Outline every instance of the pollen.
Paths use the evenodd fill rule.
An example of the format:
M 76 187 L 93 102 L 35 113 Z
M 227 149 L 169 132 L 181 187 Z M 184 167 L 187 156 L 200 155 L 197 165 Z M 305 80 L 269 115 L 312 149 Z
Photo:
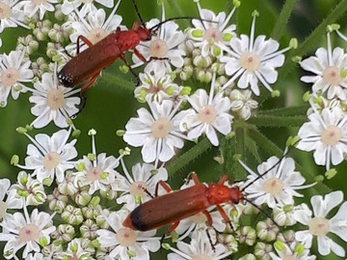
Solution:
M 1 78 L 1 82 L 3 86 L 7 87 L 11 87 L 15 85 L 19 79 L 19 71 L 15 68 L 9 68 L 5 70 L 4 70 L 0 78 Z
M 10 18 L 12 13 L 10 6 L 4 3 L 0 3 L 0 20 L 8 18 Z
M 165 58 L 169 49 L 167 44 L 164 40 L 158 39 L 153 41 L 152 41 L 149 47 L 150 55 L 153 57 L 161 58 Z
M 132 183 L 129 188 L 129 191 L 131 195 L 135 197 L 136 196 L 141 196 L 139 197 L 143 198 L 147 195 L 145 191 L 147 188 L 147 184 L 144 182 L 138 181 L 133 183 Z
M 321 141 L 326 145 L 331 145 L 331 146 L 335 145 L 341 140 L 342 136 L 342 132 L 340 128 L 336 126 L 330 125 L 332 126 L 329 126 L 321 132 Z
M 100 28 L 94 28 L 88 33 L 87 38 L 93 45 L 95 44 L 107 36 L 108 34 L 104 29 Z
M 167 118 L 163 117 L 161 118 L 160 118 L 152 124 L 151 129 L 152 135 L 156 138 L 165 138 L 170 132 L 172 127 L 170 122 Z
M 317 218 L 312 218 L 309 222 L 309 231 L 312 235 L 319 236 L 326 236 L 326 235 L 329 231 L 330 228 L 328 220 L 322 217 L 315 217 Z
M 193 260 L 211 260 L 213 259 L 209 256 L 205 254 L 199 254 L 194 256 L 190 259 Z
M 61 156 L 56 152 L 49 152 L 43 159 L 43 165 L 47 170 L 51 170 L 57 167 L 59 164 L 61 160 Z
M 34 224 L 29 224 L 21 229 L 20 228 L 19 234 L 19 238 L 21 242 L 22 243 L 26 243 L 30 241 L 37 241 L 39 240 L 39 236 L 40 232 L 38 226 Z
M 32 0 L 32 3 L 38 5 L 43 5 L 47 3 L 47 0 Z
M 222 35 L 220 31 L 216 28 L 210 28 L 206 30 L 204 34 L 204 39 L 209 41 L 210 42 L 217 42 L 221 41 L 222 37 Z
M 253 72 L 258 70 L 260 66 L 260 57 L 257 55 L 251 52 L 246 52 L 242 54 L 240 58 L 240 63 L 241 67 L 245 69 L 250 72 Z
M 53 89 L 49 91 L 47 97 L 47 104 L 50 109 L 55 110 L 62 108 L 65 104 L 65 98 L 63 92 L 59 89 Z
M 217 113 L 216 109 L 212 106 L 210 105 L 206 105 L 200 110 L 198 116 L 200 121 L 204 123 L 211 124 L 213 124 L 214 123 L 216 119 Z
M 197 224 L 202 224 L 206 222 L 207 220 L 206 215 L 201 212 L 198 213 L 191 217 L 192 221 Z
M 137 237 L 134 231 L 130 229 L 126 228 L 122 228 L 120 229 L 119 229 L 116 235 L 117 240 L 122 246 L 127 247 L 135 245 Z
M 104 171 L 100 168 L 98 167 L 94 167 L 92 168 L 88 171 L 86 175 L 86 179 L 91 182 L 93 182 L 101 179 L 101 175 L 103 172 Z
M 331 66 L 331 67 L 326 68 L 323 73 L 323 81 L 327 84 L 335 86 L 339 85 L 341 83 L 342 79 L 340 75 L 341 75 L 341 73 L 340 69 L 335 66 Z
M 7 204 L 5 202 L 1 201 L 0 202 L 0 220 L 2 220 L 6 214 L 7 212 Z
M 267 180 L 266 180 L 263 185 L 263 190 L 267 193 L 273 195 L 271 196 L 275 196 L 278 195 L 281 191 L 282 193 L 283 187 L 283 183 L 280 179 L 276 178 L 271 178 Z

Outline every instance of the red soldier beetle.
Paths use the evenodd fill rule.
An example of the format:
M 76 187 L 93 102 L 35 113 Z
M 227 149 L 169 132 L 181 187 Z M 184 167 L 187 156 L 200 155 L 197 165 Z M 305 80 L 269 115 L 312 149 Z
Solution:
M 161 181 L 158 182 L 156 188 L 156 197 L 135 208 L 128 216 L 123 223 L 124 226 L 134 230 L 146 231 L 158 228 L 167 225 L 171 225 L 165 234 L 168 234 L 175 230 L 181 220 L 195 215 L 201 212 L 205 215 L 209 226 L 212 226 L 212 218 L 206 209 L 214 204 L 226 223 L 230 223 L 228 216 L 224 211 L 220 204 L 225 203 L 232 203 L 236 204 L 244 199 L 242 192 L 238 187 L 229 187 L 224 184 L 228 177 L 227 175 L 224 175 L 217 184 L 210 184 L 207 186 L 199 181 L 198 177 L 195 173 L 191 173 L 190 176 L 193 180 L 195 185 L 185 189 L 172 192 L 161 196 L 157 196 L 159 185 L 160 185 L 168 192 L 172 191 L 165 182 Z M 179 205 L 176 207 L 172 205 Z
M 236 186 L 229 187 L 224 183 L 230 178 L 226 175 L 222 176 L 217 184 L 210 184 L 206 185 L 200 182 L 196 174 L 192 173 L 188 176 L 193 180 L 195 185 L 188 188 L 171 192 L 170 188 L 164 181 L 159 181 L 156 186 L 155 197 L 148 201 L 140 205 L 131 212 L 123 222 L 123 226 L 133 230 L 146 231 L 166 226 L 170 226 L 161 239 L 175 230 L 181 220 L 195 215 L 199 213 L 204 214 L 207 220 L 207 225 L 212 227 L 212 218 L 207 209 L 211 206 L 215 206 L 225 222 L 229 224 L 231 229 L 233 229 L 229 218 L 222 207 L 220 205 L 224 203 L 238 204 L 240 202 L 246 201 L 264 213 L 265 216 L 269 217 L 274 224 L 279 227 L 277 223 L 264 211 L 251 201 L 244 197 L 243 193 L 245 189 L 251 185 L 257 180 L 263 177 L 279 165 L 288 153 L 288 149 L 279 161 L 267 169 L 267 171 L 260 174 L 253 182 L 246 185 L 241 189 Z M 168 193 L 160 196 L 158 196 L 159 185 L 165 189 Z M 295 142 L 290 145 L 294 146 Z
M 72 88 L 82 83 L 84 83 L 81 89 L 81 94 L 83 94 L 96 80 L 102 70 L 108 67 L 115 62 L 118 58 L 122 60 L 130 70 L 136 79 L 139 81 L 138 77 L 127 62 L 125 55 L 126 51 L 133 51 L 134 53 L 142 62 L 147 63 L 154 59 L 158 59 L 155 57 L 151 57 L 148 61 L 144 57 L 136 48 L 140 43 L 142 41 L 150 41 L 152 37 L 161 26 L 169 21 L 181 19 L 202 19 L 191 17 L 174 17 L 161 22 L 150 28 L 146 28 L 145 24 L 142 19 L 137 7 L 135 0 L 132 0 L 137 14 L 141 22 L 135 22 L 131 30 L 123 31 L 118 27 L 115 32 L 112 33 L 93 45 L 87 38 L 81 35 L 77 39 L 77 55 L 67 62 L 63 68 L 57 74 L 59 82 L 66 87 Z M 80 41 L 84 42 L 89 48 L 86 49 L 80 53 Z M 85 98 L 81 95 L 83 100 Z M 85 107 L 83 103 L 82 108 Z

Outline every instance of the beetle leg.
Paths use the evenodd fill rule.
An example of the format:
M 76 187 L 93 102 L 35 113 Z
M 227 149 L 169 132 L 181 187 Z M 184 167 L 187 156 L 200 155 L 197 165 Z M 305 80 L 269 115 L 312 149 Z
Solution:
M 139 86 L 140 85 L 140 81 L 139 77 L 131 67 L 128 63 L 125 57 L 124 53 L 120 54 L 119 58 L 123 61 L 128 68 L 131 73 L 132 73 L 136 80 L 137 81 L 136 86 Z
M 200 182 L 198 178 L 196 173 L 194 172 L 192 172 L 188 175 L 186 183 L 188 183 L 191 179 L 193 180 L 195 185 L 201 184 L 200 183 Z
M 207 220 L 208 226 L 212 226 L 212 218 L 210 214 L 207 210 L 203 210 L 202 212 L 205 216 Z
M 228 223 L 232 231 L 233 230 L 234 230 L 231 222 L 229 218 L 223 209 L 219 204 L 216 204 L 216 207 L 218 211 L 222 217 L 226 224 L 227 223 Z
M 223 175 L 220 180 L 219 179 L 218 185 L 224 185 L 225 181 L 230 180 L 228 175 Z
M 89 39 L 82 35 L 79 35 L 77 39 L 77 54 L 81 53 L 80 52 L 80 41 L 84 42 L 88 47 L 91 47 L 93 45 L 90 41 Z
M 163 181 L 161 180 L 156 184 L 155 193 L 155 197 L 159 196 L 158 195 L 159 185 L 163 187 L 161 188 L 164 188 L 168 193 L 172 191 L 173 190 L 169 187 L 170 186 Z

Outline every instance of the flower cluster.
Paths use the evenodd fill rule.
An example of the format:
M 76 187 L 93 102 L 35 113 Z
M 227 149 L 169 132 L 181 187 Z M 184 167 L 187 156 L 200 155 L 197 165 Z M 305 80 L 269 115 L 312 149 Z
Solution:
M 154 18 L 144 23 L 136 1 L 132 1 L 140 21 L 128 30 L 119 11 L 124 1 L 103 0 L 91 1 L 69 0 L 60 1 L 0 0 L 0 48 L 7 46 L 6 33 L 21 27 L 16 45 L 0 55 L 0 105 L 4 112 L 20 98 L 28 98 L 32 120 L 15 130 L 28 140 L 25 159 L 13 154 L 10 165 L 19 169 L 13 183 L 7 178 L 0 179 L 0 241 L 4 243 L 3 254 L 4 259 L 79 259 L 88 260 L 97 259 L 148 260 L 164 247 L 167 259 L 280 259 L 312 260 L 330 254 L 345 257 L 347 203 L 343 198 L 343 192 L 330 190 L 299 168 L 294 160 L 280 153 L 261 163 L 260 148 L 272 153 L 274 145 L 261 133 L 260 126 L 275 126 L 282 115 L 292 115 L 290 110 L 261 110 L 265 96 L 278 97 L 279 68 L 285 66 L 287 51 L 297 47 L 295 38 L 282 48 L 280 42 L 265 35 L 256 35 L 258 12 L 254 11 L 248 19 L 251 23 L 249 35 L 238 34 L 239 28 L 234 21 L 241 1 L 234 0 L 228 12 L 217 12 L 203 8 L 199 1 L 190 1 L 198 13 L 194 19 L 185 16 L 167 19 L 165 5 L 161 2 L 161 19 Z M 309 121 L 302 125 L 298 133 L 288 144 L 304 151 L 314 151 L 314 163 L 326 166 L 329 179 L 335 174 L 329 166 L 343 163 L 347 153 L 346 77 L 347 56 L 339 46 L 332 51 L 330 37 L 334 29 L 343 40 L 347 39 L 335 26 L 329 27 L 327 50 L 319 47 L 315 56 L 299 61 L 302 69 L 316 74 L 300 78 L 305 83 L 312 83 L 312 93 L 304 95 L 310 106 L 307 116 Z M 98 152 L 96 142 L 97 131 L 81 123 L 88 115 L 83 109 L 86 102 L 85 91 L 94 84 L 99 84 L 98 77 L 109 84 L 124 85 L 133 91 L 137 111 L 114 110 L 108 120 L 116 120 L 126 112 L 132 113 L 119 130 L 108 124 L 126 146 L 115 155 L 113 146 L 110 152 Z M 179 171 L 207 151 L 212 151 L 215 160 L 210 162 L 217 181 L 220 171 L 228 172 L 215 184 L 204 183 L 200 173 L 189 175 L 183 185 L 178 175 Z M 132 73 L 137 83 L 123 81 L 125 75 L 106 69 L 119 60 L 125 64 L 119 70 Z M 84 152 L 79 138 L 88 130 L 91 148 Z M 260 163 L 255 171 L 245 163 L 249 152 Z M 184 29 L 177 20 L 191 20 L 192 25 Z M 232 173 L 244 173 L 241 183 L 232 184 L 231 180 L 241 176 Z M 316 186 L 317 194 L 321 189 L 325 196 L 304 191 Z M 167 206 L 155 204 L 155 198 L 168 201 Z M 174 196 L 182 200 L 171 206 Z M 138 213 L 144 204 L 149 210 Z M 167 223 L 167 230 L 157 232 Z M 333 215 L 329 212 L 340 205 Z M 307 193 L 311 197 L 304 203 Z M 181 192 L 171 193 L 176 188 Z M 318 249 L 314 249 L 315 239 Z

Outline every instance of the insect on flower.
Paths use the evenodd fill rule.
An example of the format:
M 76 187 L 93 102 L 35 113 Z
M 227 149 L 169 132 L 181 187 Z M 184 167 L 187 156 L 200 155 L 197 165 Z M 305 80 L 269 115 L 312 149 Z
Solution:
M 101 71 L 115 62 L 118 58 L 122 60 L 130 70 L 137 80 L 138 78 L 137 74 L 132 70 L 125 57 L 125 52 L 132 51 L 142 62 L 147 63 L 154 59 L 158 59 L 155 57 L 151 57 L 148 61 L 136 48 L 140 43 L 142 41 L 150 41 L 152 37 L 162 25 L 170 21 L 180 19 L 193 19 L 193 17 L 174 17 L 158 23 L 150 28 L 146 28 L 146 26 L 142 19 L 137 7 L 135 0 L 133 0 L 134 7 L 141 23 L 137 22 L 134 23 L 132 29 L 122 31 L 119 26 L 115 31 L 93 45 L 87 38 L 81 35 L 77 39 L 77 55 L 70 60 L 58 73 L 58 79 L 63 86 L 73 88 L 79 84 L 84 83 L 81 89 L 81 93 L 83 93 L 95 82 Z M 82 40 L 89 48 L 81 52 L 80 51 L 80 43 Z

